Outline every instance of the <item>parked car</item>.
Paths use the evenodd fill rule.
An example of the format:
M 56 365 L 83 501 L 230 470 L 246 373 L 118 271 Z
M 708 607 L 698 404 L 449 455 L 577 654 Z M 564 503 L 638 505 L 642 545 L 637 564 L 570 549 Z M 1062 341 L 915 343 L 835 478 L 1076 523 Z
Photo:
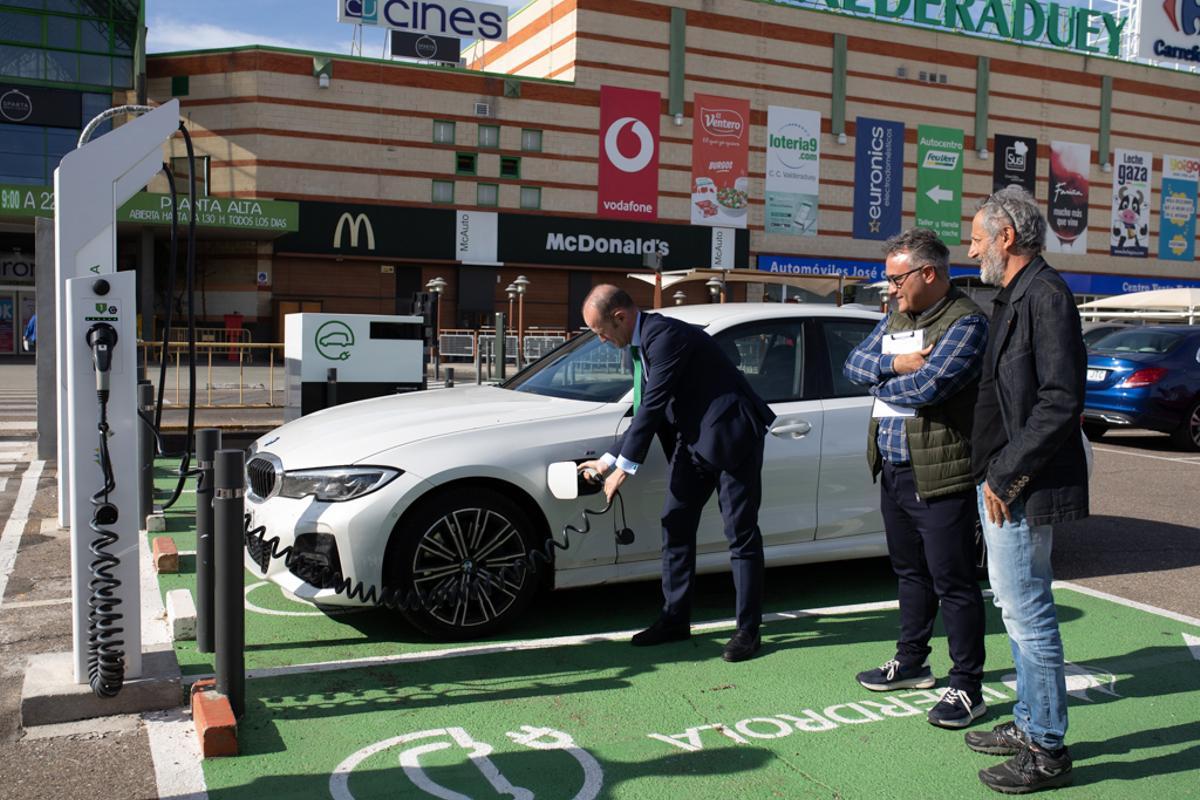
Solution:
M 1171 326 L 1130 327 L 1114 332 L 1095 343 L 1088 356 L 1087 387 L 1084 416 L 1085 432 L 1094 440 L 1113 428 L 1141 428 L 1169 433 L 1178 447 L 1200 451 L 1200 326 Z
M 247 510 L 252 522 L 298 554 L 291 569 L 252 543 L 247 549 L 247 568 L 318 604 L 347 605 L 357 602 L 329 589 L 332 570 L 371 586 L 409 587 L 431 594 L 455 584 L 469 587 L 450 602 L 402 612 L 418 629 L 442 639 L 483 636 L 518 619 L 543 583 L 566 587 L 660 578 L 660 516 L 667 464 L 657 444 L 623 492 L 625 519 L 637 536 L 631 545 L 617 546 L 607 520 L 594 520 L 592 534 L 572 537 L 569 549 L 557 551 L 555 566 L 485 591 L 470 576 L 514 563 L 569 523 L 578 524 L 582 509 L 603 507 L 602 494 L 558 501 L 547 487 L 547 466 L 553 462 L 589 460 L 604 452 L 631 420 L 632 378 L 627 356 L 588 333 L 572 339 L 501 386 L 465 386 L 364 400 L 314 413 L 272 431 L 253 445 L 247 467 Z M 864 449 L 871 398 L 841 375 L 849 351 L 870 333 L 880 314 L 825 305 L 732 303 L 672 307 L 661 312 L 707 328 L 779 416 L 766 440 L 760 520 L 769 565 L 886 555 L 877 491 L 866 468 Z M 714 498 L 699 524 L 698 571 L 728 571 L 727 545 Z
M 1131 323 L 1108 321 L 1102 322 L 1086 322 L 1082 324 L 1082 334 L 1085 347 L 1090 350 L 1098 341 L 1111 333 L 1132 327 Z

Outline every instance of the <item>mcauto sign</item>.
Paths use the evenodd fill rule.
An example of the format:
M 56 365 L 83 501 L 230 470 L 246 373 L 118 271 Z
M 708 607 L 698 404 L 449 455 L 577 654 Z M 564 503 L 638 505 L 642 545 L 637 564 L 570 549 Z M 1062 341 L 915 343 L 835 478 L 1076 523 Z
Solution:
M 1013 0 L 1008 6 L 1001 0 L 804 0 L 796 5 L 811 6 L 883 19 L 961 31 L 970 34 L 1087 53 L 1100 53 L 1115 57 L 1119 54 L 1120 37 L 1130 18 L 1085 8 L 1072 6 L 1065 2 L 1038 2 L 1034 0 Z M 1177 3 L 1188 3 L 1196 0 L 1168 0 Z M 1148 4 L 1153 5 L 1157 0 L 1149 0 Z

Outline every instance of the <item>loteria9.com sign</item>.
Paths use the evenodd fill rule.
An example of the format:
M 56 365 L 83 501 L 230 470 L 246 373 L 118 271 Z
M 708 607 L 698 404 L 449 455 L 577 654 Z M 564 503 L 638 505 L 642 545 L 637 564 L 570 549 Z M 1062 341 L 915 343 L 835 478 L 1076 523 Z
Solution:
M 656 92 L 607 86 L 602 86 L 600 92 L 599 164 L 597 204 L 597 216 L 620 219 L 657 220 L 659 141 L 660 95 Z

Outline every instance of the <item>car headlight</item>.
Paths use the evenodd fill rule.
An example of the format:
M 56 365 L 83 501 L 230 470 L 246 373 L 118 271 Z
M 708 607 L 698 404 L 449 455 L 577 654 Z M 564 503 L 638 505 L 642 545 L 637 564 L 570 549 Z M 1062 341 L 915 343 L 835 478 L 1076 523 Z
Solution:
M 355 499 L 381 488 L 401 474 L 402 470 L 384 467 L 339 467 L 288 471 L 284 472 L 279 495 L 291 498 L 301 498 L 311 495 L 321 502 L 337 502 Z

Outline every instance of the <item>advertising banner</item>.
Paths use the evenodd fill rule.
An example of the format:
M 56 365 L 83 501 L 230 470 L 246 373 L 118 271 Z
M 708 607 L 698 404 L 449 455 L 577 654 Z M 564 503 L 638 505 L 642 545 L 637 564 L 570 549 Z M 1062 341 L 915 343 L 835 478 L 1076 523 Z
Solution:
M 1155 0 L 1140 3 L 1139 56 L 1161 62 L 1173 63 L 1183 67 L 1194 68 L 1200 61 L 1200 3 L 1195 0 Z
M 899 233 L 901 229 L 905 127 L 903 123 L 858 117 L 856 123 L 855 181 L 853 215 L 853 238 L 882 240 Z
M 1163 259 L 1192 261 L 1194 257 L 1197 208 L 1197 193 L 1200 182 L 1200 158 L 1169 155 L 1163 155 L 1159 243 L 1159 257 Z
M 698 94 L 694 98 L 694 110 L 692 160 L 691 223 L 719 227 L 747 228 L 749 200 L 748 158 L 749 150 L 749 101 Z
M 947 246 L 960 245 L 962 225 L 961 212 L 963 172 L 963 131 L 958 129 L 922 125 L 918 127 L 916 226 L 933 229 Z
M 1151 152 L 1116 149 L 1114 153 L 1113 187 L 1110 247 L 1110 254 L 1114 256 L 1144 258 L 1148 255 L 1152 156 Z
M 993 192 L 1011 185 L 1018 185 L 1028 190 L 1031 194 L 1036 196 L 1036 184 L 1037 140 L 1034 138 L 997 134 L 994 138 L 994 157 Z
M 1047 217 L 1050 233 L 1047 237 L 1046 250 L 1051 253 L 1082 254 L 1087 252 L 1088 197 L 1090 182 L 1090 146 L 1085 144 L 1051 141 L 1049 196 L 1047 206 Z
M 483 212 L 460 210 L 456 213 L 455 248 L 455 256 L 461 262 L 469 264 L 496 265 L 498 248 L 498 214 L 494 212 Z
M 660 95 L 656 92 L 608 86 L 601 86 L 600 117 L 598 196 L 597 215 L 603 217 L 642 220 L 657 219 L 660 103 Z
M 821 120 L 819 112 L 778 106 L 768 106 L 765 190 L 765 232 L 816 237 L 818 231 L 820 130 Z

